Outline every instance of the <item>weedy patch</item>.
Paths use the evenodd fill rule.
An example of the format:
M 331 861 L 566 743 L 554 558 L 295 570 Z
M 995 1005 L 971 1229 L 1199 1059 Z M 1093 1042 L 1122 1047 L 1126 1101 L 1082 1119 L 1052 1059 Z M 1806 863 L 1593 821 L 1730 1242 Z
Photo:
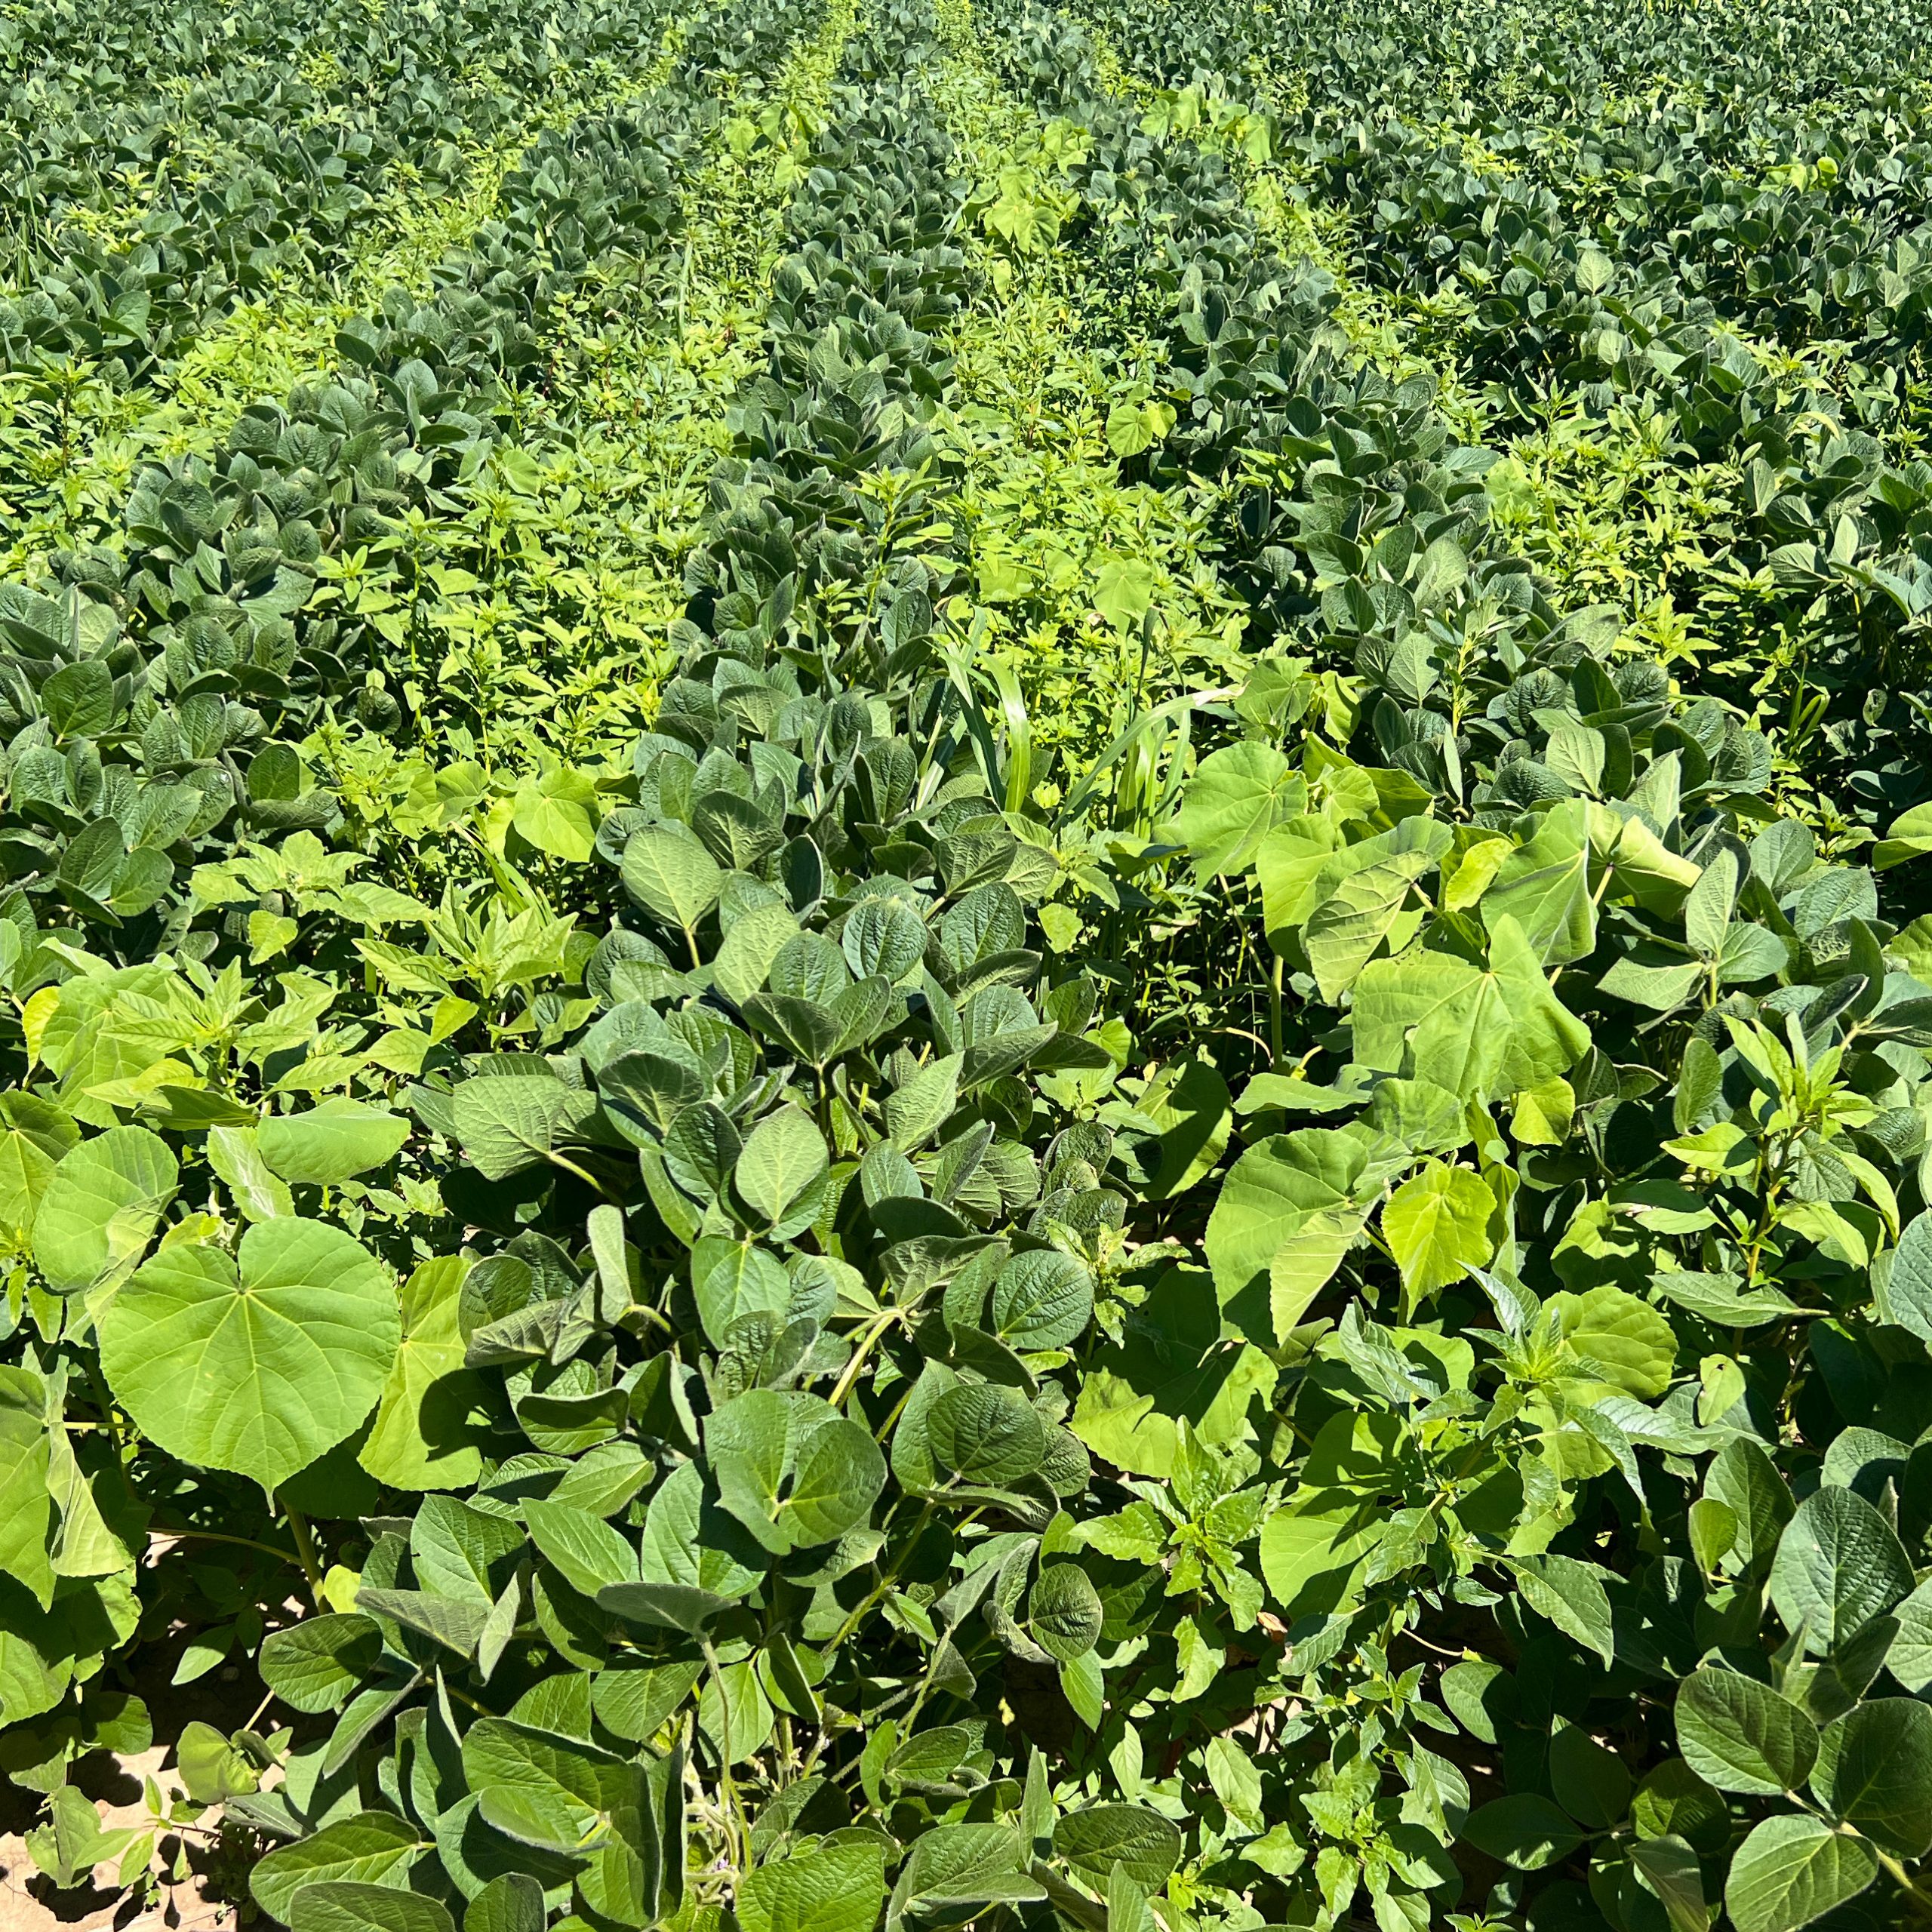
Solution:
M 1924 23 L 1894 8 L 1204 8 L 1165 0 L 728 0 L 675 20 L 651 3 L 157 8 L 78 5 L 0 21 L 0 1768 L 16 1795 L 17 1894 L 58 1914 L 217 1910 L 309 1932 L 1263 1932 L 1878 1931 L 1932 1914 L 1932 794 L 1926 703 Z

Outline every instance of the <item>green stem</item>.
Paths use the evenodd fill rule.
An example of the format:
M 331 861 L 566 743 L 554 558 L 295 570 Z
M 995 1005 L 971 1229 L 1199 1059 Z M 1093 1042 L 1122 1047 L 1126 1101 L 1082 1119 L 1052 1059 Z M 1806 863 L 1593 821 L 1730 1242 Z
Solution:
M 738 1800 L 731 1770 L 733 1740 L 729 1700 L 716 1651 L 708 1638 L 700 1638 L 701 1647 L 718 1700 L 720 1742 L 718 1748 L 720 1808 L 731 1854 L 741 1878 L 751 1869 L 748 1826 Z
M 282 1500 L 282 1507 L 295 1544 L 314 1605 L 319 1610 L 321 1604 L 321 1573 L 312 1534 L 303 1515 Z
M 250 1549 L 275 1558 L 293 1567 L 303 1567 L 301 1560 L 297 1554 L 250 1538 L 195 1529 L 159 1528 L 149 1531 L 149 1543 L 187 1540 L 209 1541 Z

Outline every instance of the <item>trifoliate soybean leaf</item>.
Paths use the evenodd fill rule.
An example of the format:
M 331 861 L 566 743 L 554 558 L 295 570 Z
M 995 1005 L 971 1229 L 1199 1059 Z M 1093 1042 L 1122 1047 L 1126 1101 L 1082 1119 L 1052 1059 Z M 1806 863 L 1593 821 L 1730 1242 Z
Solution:
M 1886 1659 L 1887 1666 L 1906 1689 L 1917 1694 L 1932 1685 L 1932 1578 L 1918 1586 L 1894 1611 L 1899 1626 Z
M 761 1866 L 746 1876 L 736 1900 L 737 1915 L 743 1932 L 871 1932 L 885 1896 L 883 1853 L 878 1842 L 824 1846 L 801 1855 L 796 1854 Z
M 423 1586 L 453 1598 L 467 1600 L 486 1607 L 496 1599 L 525 1546 L 514 1521 L 452 1497 L 434 1496 L 426 1498 L 417 1511 L 409 1531 L 408 1547 L 417 1580 Z
M 1718 1789 L 1768 1796 L 1798 1788 L 1810 1774 L 1819 1748 L 1817 1727 L 1801 1709 L 1767 1686 L 1730 1672 L 1706 1668 L 1696 1670 L 1679 1687 L 1675 1706 L 1679 1748 L 1691 1770 Z
M 746 1140 L 735 1164 L 733 1179 L 737 1195 L 763 1226 L 774 1227 L 784 1222 L 825 1174 L 829 1163 L 825 1141 L 816 1124 L 801 1108 L 789 1106 L 780 1107 L 758 1123 Z
M 1045 1451 L 1044 1429 L 1037 1411 L 1018 1389 L 990 1383 L 961 1383 L 942 1392 L 934 1402 L 926 1421 L 933 1458 L 940 1471 L 974 1484 L 1002 1487 L 1037 1470 Z
M 1824 1729 L 1810 1781 L 1813 1793 L 1834 1817 L 1854 1826 L 1884 1850 L 1904 1858 L 1918 1859 L 1932 1848 L 1932 1707 L 1912 1698 L 1883 1697 L 1863 1703 Z
M 109 1386 L 146 1436 L 186 1463 L 236 1471 L 272 1489 L 350 1434 L 377 1401 L 401 1339 L 397 1292 L 385 1268 L 347 1234 L 321 1223 L 281 1218 L 250 1226 L 233 1261 L 217 1247 L 182 1244 L 165 1250 L 128 1281 L 100 1319 L 100 1357 Z
M 553 1153 L 573 1143 L 597 1109 L 596 1097 L 547 1073 L 528 1075 L 483 1074 L 458 1085 L 450 1103 L 454 1131 L 470 1161 L 490 1181 L 501 1181 L 549 1159 Z
M 696 1586 L 725 1598 L 741 1595 L 752 1589 L 764 1573 L 769 1559 L 764 1552 L 718 1503 L 697 1464 L 686 1462 L 663 1479 L 651 1497 L 641 1540 L 639 1571 L 646 1582 Z
M 1525 1793 L 1503 1797 L 1481 1805 L 1470 1814 L 1463 1832 L 1463 1838 L 1491 1857 L 1521 1870 L 1537 1871 L 1560 1862 L 1583 1842 L 1585 1834 L 1557 1804 L 1540 1795 Z
M 1826 1656 L 1873 1618 L 1888 1611 L 1912 1591 L 1914 1579 L 1909 1560 L 1894 1529 L 1877 1509 L 1851 1491 L 1826 1487 L 1804 1500 L 1782 1533 L 1769 1577 L 1770 1598 L 1789 1632 L 1804 1631 L 1807 1650 L 1814 1656 Z
M 892 1146 L 905 1155 L 915 1152 L 934 1135 L 951 1116 L 957 1106 L 960 1078 L 964 1061 L 964 1054 L 953 1054 L 931 1062 L 918 1069 L 885 1096 L 884 1105 L 888 1132 Z
M 655 1737 L 666 1721 L 685 1705 L 705 1668 L 702 1659 L 694 1657 L 655 1665 L 636 1659 L 619 1661 L 597 1673 L 592 1683 L 592 1702 L 598 1721 L 614 1734 L 629 1742 L 644 1743 Z
M 463 1773 L 488 1823 L 520 1842 L 553 1850 L 574 1851 L 605 1814 L 611 1794 L 611 1775 L 622 1761 L 589 1744 L 508 1719 L 485 1716 L 472 1724 L 462 1740 Z
M 1567 1724 L 1555 1732 L 1550 1741 L 1548 1767 L 1552 1791 L 1570 1816 L 1589 1829 L 1603 1830 L 1621 1822 L 1628 1810 L 1632 1784 L 1630 1774 L 1620 1758 L 1594 1740 L 1580 1725 Z
M 1918 1215 L 1902 1232 L 1885 1285 L 1884 1306 L 1886 1319 L 1916 1335 L 1921 1341 L 1932 1343 L 1932 1211 Z
M 666 923 L 690 934 L 716 901 L 725 876 L 713 857 L 695 838 L 659 824 L 641 827 L 626 844 L 620 870 L 624 888 L 635 902 Z
M 178 1183 L 179 1165 L 165 1141 L 143 1128 L 117 1126 L 73 1146 L 57 1163 L 40 1198 L 32 1230 L 35 1258 L 51 1289 L 69 1295 L 120 1281 L 137 1265 Z
M 594 1599 L 605 1586 L 635 1580 L 638 1571 L 635 1550 L 616 1529 L 587 1511 L 532 1497 L 524 1503 L 524 1518 L 537 1549 L 574 1589 Z
M 848 915 L 841 936 L 841 947 L 853 973 L 861 978 L 877 975 L 895 983 L 912 971 L 923 957 L 927 937 L 926 925 L 914 908 L 897 897 L 879 897 L 865 900 Z
M 1681 1837 L 1639 1837 L 1629 1843 L 1626 1855 L 1644 1886 L 1663 1903 L 1672 1932 L 1706 1932 L 1711 1922 L 1711 1909 L 1705 1900 L 1701 1863 L 1697 1850 Z
M 1737 1524 L 1732 1547 L 1742 1563 L 1755 1568 L 1769 1563 L 1795 1508 L 1788 1486 L 1764 1448 L 1746 1438 L 1738 1437 L 1725 1444 L 1712 1461 L 1706 1473 L 1703 1495 L 1729 1509 Z
M 742 1149 L 743 1139 L 731 1116 L 714 1103 L 702 1100 L 678 1112 L 665 1134 L 662 1151 L 665 1169 L 677 1186 L 701 1202 L 715 1199 L 724 1192 Z
M 700 1635 L 713 1618 L 731 1607 L 732 1600 L 693 1586 L 638 1581 L 605 1585 L 598 1593 L 598 1606 L 614 1616 L 656 1629 L 669 1629 Z
M 792 1547 L 811 1547 L 832 1542 L 866 1519 L 884 1484 L 884 1459 L 869 1430 L 846 1418 L 835 1416 L 810 1430 L 799 1447 L 782 1521 Z
M 291 1921 L 292 1932 L 454 1932 L 454 1922 L 448 1909 L 436 1900 L 388 1886 L 349 1881 L 333 1881 L 306 1886 L 294 1896 Z
M 692 1253 L 691 1267 L 694 1295 L 706 1334 L 715 1346 L 722 1347 L 739 1322 L 748 1316 L 783 1317 L 789 1306 L 791 1280 L 772 1254 L 748 1241 L 734 1241 L 722 1236 L 700 1236 Z
M 490 1605 L 443 1597 L 426 1591 L 374 1587 L 365 1582 L 358 1590 L 357 1604 L 371 1616 L 401 1626 L 467 1660 L 475 1654 L 490 1617 Z
M 1085 1571 L 1075 1563 L 1061 1561 L 1044 1564 L 1031 1589 L 1027 1607 L 1029 1627 L 1035 1641 L 1057 1660 L 1066 1663 L 1088 1654 L 1099 1641 L 1103 1623 L 1103 1609 L 1099 1594 Z
M 353 1613 L 315 1616 L 267 1635 L 261 1648 L 258 1663 L 263 1682 L 284 1702 L 298 1711 L 312 1713 L 336 1709 L 375 1666 L 381 1654 L 380 1638 L 375 1623 L 367 1616 Z
M 1733 1857 L 1725 1884 L 1725 1904 L 1735 1932 L 1795 1932 L 1867 1889 L 1878 1873 L 1878 1852 L 1868 1841 L 1838 1833 L 1816 1817 L 1786 1814 L 1758 1823 Z
M 1001 1340 L 1022 1352 L 1066 1348 L 1084 1332 L 1093 1314 L 1094 1291 L 1091 1278 L 1081 1262 L 1056 1250 L 1045 1250 L 1018 1254 L 1005 1264 L 994 1282 L 992 1299 L 992 1328 Z
M 1152 1893 L 1163 1886 L 1179 1863 L 1183 1842 L 1179 1829 L 1164 1817 L 1146 1807 L 1130 1804 L 1105 1803 L 1064 1814 L 1055 1823 L 1053 1833 L 1054 1850 L 1084 1877 L 1103 1886 L 1112 1871 L 1119 1867 L 1146 1890 Z
M 463 1915 L 463 1932 L 543 1932 L 546 1918 L 542 1885 L 527 1873 L 507 1872 L 492 1879 L 468 1903 Z
M 249 1873 L 249 1890 L 257 1904 L 272 1918 L 289 1924 L 294 1899 L 302 1889 L 322 1883 L 353 1882 L 407 1889 L 410 1867 L 432 1847 L 427 1838 L 406 1820 L 386 1812 L 365 1811 L 328 1823 L 313 1835 L 269 1852 Z
M 336 1098 L 297 1114 L 266 1116 L 256 1130 L 257 1144 L 264 1163 L 288 1183 L 331 1186 L 386 1164 L 408 1140 L 411 1124 L 405 1117 L 347 1099 Z
M 53 1506 L 49 1487 L 51 1454 L 47 1415 L 48 1391 L 41 1376 L 28 1368 L 0 1367 L 0 1569 L 32 1592 L 43 1611 L 51 1604 L 56 1577 L 47 1549 Z
M 1023 1870 L 1022 1844 L 1017 1832 L 1008 1824 L 941 1824 L 921 1834 L 913 1842 L 900 1870 L 888 1917 L 896 1921 L 912 1906 L 960 1907 L 1004 1901 L 1021 1902 L 1043 1897 L 1042 1888 Z

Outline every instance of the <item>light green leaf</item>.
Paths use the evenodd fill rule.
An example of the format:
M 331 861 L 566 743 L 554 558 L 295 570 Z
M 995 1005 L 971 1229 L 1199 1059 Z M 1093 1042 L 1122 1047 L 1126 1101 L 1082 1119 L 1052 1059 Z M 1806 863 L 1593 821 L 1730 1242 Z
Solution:
M 1386 1201 L 1382 1213 L 1382 1232 L 1402 1272 L 1405 1305 L 1413 1309 L 1432 1294 L 1464 1278 L 1467 1267 L 1486 1265 L 1494 1251 L 1487 1228 L 1497 1204 L 1488 1186 L 1472 1171 L 1432 1159 Z
M 459 1319 L 460 1294 L 471 1264 L 465 1256 L 433 1258 L 414 1269 L 400 1291 L 400 1343 L 381 1392 L 374 1420 L 357 1459 L 377 1479 L 400 1489 L 426 1491 L 464 1488 L 475 1482 L 481 1469 L 481 1446 L 488 1438 L 488 1425 L 476 1420 L 487 1398 L 483 1378 L 463 1367 L 465 1345 Z
M 262 1159 L 274 1173 L 291 1183 L 333 1186 L 390 1161 L 408 1139 L 411 1127 L 407 1118 L 351 1100 L 336 1097 L 300 1114 L 264 1117 L 255 1132 L 256 1142 Z
M 748 1875 L 737 1892 L 735 1909 L 742 1932 L 871 1932 L 885 1896 L 883 1852 L 877 1843 L 823 1846 L 801 1856 L 797 1854 L 761 1865 Z
M 249 1890 L 257 1905 L 272 1918 L 290 1924 L 294 1901 L 300 1890 L 312 1885 L 335 1882 L 371 1883 L 406 1889 L 410 1867 L 419 1856 L 433 1849 L 429 1841 L 406 1821 L 389 1812 L 361 1812 L 328 1824 L 312 1835 L 270 1851 L 249 1874 Z
M 68 1295 L 118 1283 L 135 1267 L 177 1184 L 179 1168 L 174 1154 L 159 1137 L 140 1127 L 115 1127 L 73 1147 L 57 1164 L 42 1197 L 33 1226 L 34 1257 L 54 1291 Z
M 1179 837 L 1203 872 L 1237 873 L 1247 869 L 1261 840 L 1272 827 L 1303 810 L 1307 798 L 1306 781 L 1275 748 L 1251 740 L 1216 751 L 1204 759 L 1185 789 L 1176 822 Z
M 1871 1843 L 1837 1832 L 1816 1817 L 1786 1814 L 1766 1820 L 1755 1826 L 1733 1857 L 1725 1886 L 1725 1903 L 1735 1932 L 1795 1932 L 1868 1888 L 1878 1872 L 1878 1854 Z
M 377 1401 L 397 1353 L 401 1331 L 396 1292 L 386 1269 L 347 1234 L 321 1223 L 281 1218 L 251 1225 L 242 1236 L 237 1262 L 216 1247 L 180 1244 L 162 1251 L 128 1282 L 101 1318 L 100 1361 L 111 1387 L 146 1435 L 186 1462 L 245 1473 L 270 1491 L 351 1433 Z
M 690 934 L 718 899 L 724 875 L 715 860 L 694 837 L 659 824 L 641 828 L 626 843 L 620 870 L 624 888 L 635 902 L 669 924 Z

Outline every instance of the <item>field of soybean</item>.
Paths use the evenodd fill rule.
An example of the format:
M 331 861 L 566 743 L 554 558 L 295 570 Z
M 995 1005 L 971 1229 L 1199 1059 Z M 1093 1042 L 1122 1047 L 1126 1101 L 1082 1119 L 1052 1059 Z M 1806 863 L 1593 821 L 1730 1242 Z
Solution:
M 1932 22 L 1924 0 L 4 0 L 0 59 L 0 1922 L 131 1932 L 1892 1932 L 1932 1922 Z

